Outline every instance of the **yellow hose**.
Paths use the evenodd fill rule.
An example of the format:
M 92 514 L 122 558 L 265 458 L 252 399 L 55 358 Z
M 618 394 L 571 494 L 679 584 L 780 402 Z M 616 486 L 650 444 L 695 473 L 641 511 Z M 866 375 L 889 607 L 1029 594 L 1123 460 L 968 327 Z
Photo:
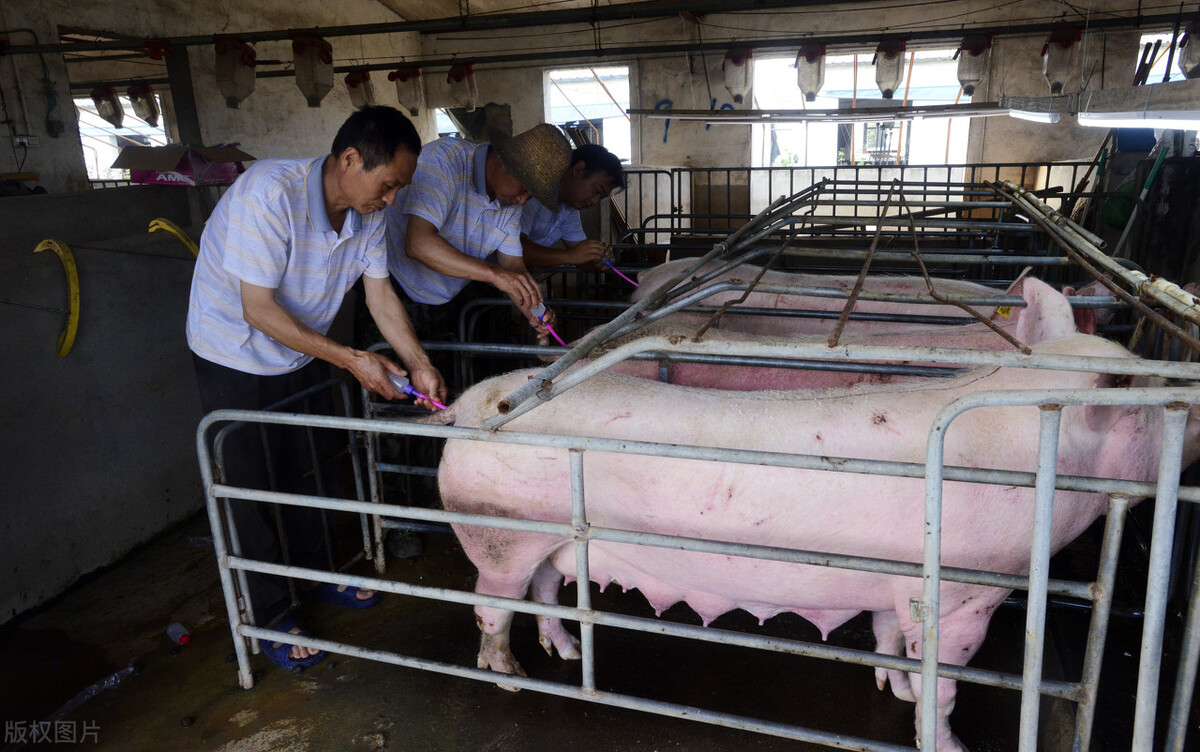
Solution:
M 65 269 L 69 291 L 68 317 L 66 326 L 58 338 L 57 355 L 64 358 L 73 347 L 77 332 L 80 308 L 80 289 L 77 268 L 72 252 L 64 243 L 51 239 L 43 240 L 34 250 L 34 253 L 51 250 L 58 256 Z
M 150 222 L 148 232 L 161 231 L 165 231 L 177 237 L 192 253 L 194 257 L 198 257 L 198 246 L 181 228 L 171 221 L 165 218 L 158 218 Z

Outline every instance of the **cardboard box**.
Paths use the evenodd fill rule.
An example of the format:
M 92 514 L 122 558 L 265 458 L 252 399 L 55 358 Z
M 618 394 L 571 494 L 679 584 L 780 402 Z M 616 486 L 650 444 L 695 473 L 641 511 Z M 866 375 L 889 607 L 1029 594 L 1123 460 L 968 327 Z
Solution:
M 256 158 L 232 146 L 207 147 L 203 146 L 193 147 L 178 145 L 151 147 L 129 145 L 124 148 L 112 165 L 113 169 L 125 169 L 130 171 L 130 180 L 135 183 L 190 186 L 232 184 L 242 169 L 241 162 Z

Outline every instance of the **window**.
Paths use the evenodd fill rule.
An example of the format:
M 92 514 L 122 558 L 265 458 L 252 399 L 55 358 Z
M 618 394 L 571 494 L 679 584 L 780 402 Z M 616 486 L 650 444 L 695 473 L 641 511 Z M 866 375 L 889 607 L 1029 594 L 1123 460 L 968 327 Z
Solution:
M 941 164 L 965 162 L 969 118 L 932 118 L 918 121 L 867 123 L 776 123 L 754 126 L 752 163 L 756 166 L 830 166 L 838 164 Z M 797 85 L 794 57 L 756 59 L 753 92 L 755 109 L 849 109 L 855 107 L 909 104 L 953 104 L 961 100 L 953 49 L 915 51 L 910 79 L 906 59 L 905 78 L 893 100 L 884 100 L 875 83 L 871 53 L 855 55 L 829 55 L 826 59 L 824 85 L 815 102 L 806 102 Z
M 128 180 L 128 172 L 110 167 L 125 145 L 161 146 L 169 143 L 164 128 L 165 118 L 160 118 L 159 126 L 152 126 L 134 115 L 132 106 L 127 96 L 121 95 L 119 99 L 124 112 L 123 126 L 117 128 L 99 116 L 94 102 L 88 97 L 76 98 L 74 102 L 78 118 L 80 134 L 89 180 Z
M 611 66 L 553 70 L 547 72 L 546 83 L 547 122 L 562 126 L 574 139 L 602 145 L 627 163 L 631 157 L 631 131 L 629 118 L 624 111 L 630 107 L 629 68 L 625 66 Z

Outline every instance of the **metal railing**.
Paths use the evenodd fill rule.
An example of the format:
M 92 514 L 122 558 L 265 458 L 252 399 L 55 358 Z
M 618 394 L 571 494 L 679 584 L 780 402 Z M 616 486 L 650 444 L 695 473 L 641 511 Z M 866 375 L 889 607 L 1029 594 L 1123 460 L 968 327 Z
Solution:
M 605 691 L 596 686 L 594 668 L 598 653 L 590 634 L 594 626 L 616 627 L 921 673 L 924 688 L 936 687 L 938 677 L 1022 691 L 1021 750 L 1036 749 L 1037 701 L 1042 694 L 1077 702 L 1076 749 L 1087 749 L 1116 564 L 1116 548 L 1128 498 L 1157 497 L 1134 734 L 1134 749 L 1151 749 L 1165 610 L 1165 570 L 1171 555 L 1171 531 L 1178 499 L 1200 502 L 1200 488 L 1179 488 L 1180 456 L 1189 406 L 1200 400 L 1197 388 L 1049 390 L 975 393 L 953 401 L 932 422 L 925 464 L 824 457 L 558 435 L 516 433 L 387 421 L 221 410 L 202 420 L 197 444 L 242 686 L 252 687 L 246 640 L 281 638 L 280 633 L 252 625 L 236 610 L 232 573 L 254 571 L 356 586 L 455 603 L 488 606 L 580 622 L 584 666 L 580 686 L 494 673 L 316 638 L 286 637 L 290 643 L 424 669 L 596 702 L 837 747 L 893 752 L 910 748 Z M 629 617 L 595 610 L 584 587 L 574 608 L 253 561 L 229 554 L 218 498 L 242 498 L 272 503 L 389 515 L 427 521 L 550 534 L 575 541 L 578 582 L 588 582 L 587 553 L 590 541 L 608 541 L 811 565 L 821 565 L 924 578 L 923 597 L 916 610 L 926 615 L 921 660 Z M 582 472 L 588 452 L 600 452 L 925 479 L 925 555 L 923 564 L 661 535 L 645 531 L 601 528 L 590 525 Z M 205 437 L 208 427 L 223 421 L 242 421 L 566 449 L 569 453 L 572 489 L 570 522 L 541 522 L 231 487 L 215 482 Z M 944 480 L 1033 487 L 1037 494 L 1030 576 L 941 567 L 941 491 Z M 1156 405 L 1164 407 L 1163 447 L 1156 484 L 1060 475 L 1056 470 L 1058 415 L 1064 405 Z M 942 580 L 1030 590 L 1023 675 L 937 663 L 939 599 Z M 1034 473 L 943 466 L 943 439 L 952 421 L 969 410 L 996 405 L 1041 407 L 1038 472 Z M 1100 571 L 1094 584 L 1049 579 L 1049 513 L 1056 489 L 1108 494 L 1110 511 Z M 1047 592 L 1094 601 L 1085 662 L 1079 682 L 1042 680 L 1041 662 Z M 1167 750 L 1182 750 L 1200 641 L 1200 611 L 1195 594 L 1190 605 L 1183 659 L 1172 706 Z M 1136 372 L 1156 366 L 1198 377 L 1200 368 L 1187 364 L 1150 364 L 1117 359 L 1104 370 Z M 922 697 L 922 738 L 936 738 L 936 690 Z M 964 357 L 1008 361 L 1008 354 L 988 353 Z M 1076 362 L 1075 369 L 1095 366 Z
M 779 195 L 791 195 L 825 181 L 833 198 L 841 203 L 828 205 L 822 212 L 825 216 L 862 219 L 875 218 L 874 203 L 882 200 L 893 179 L 900 180 L 908 191 L 920 194 L 925 201 L 942 204 L 962 203 L 956 210 L 978 218 L 998 219 L 1000 209 L 986 200 L 995 194 L 979 190 L 983 183 L 1008 181 L 1058 202 L 1070 198 L 1091 166 L 1090 162 L 1000 163 L 945 165 L 864 165 L 714 168 L 632 168 L 626 171 L 627 189 L 614 197 L 629 227 L 621 241 L 642 245 L 670 243 L 677 235 L 725 235 L 745 223 Z

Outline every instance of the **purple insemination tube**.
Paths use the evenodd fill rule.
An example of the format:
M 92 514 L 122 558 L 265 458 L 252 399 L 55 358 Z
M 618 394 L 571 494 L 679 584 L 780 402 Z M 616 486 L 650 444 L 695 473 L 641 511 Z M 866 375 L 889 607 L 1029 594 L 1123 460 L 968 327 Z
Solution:
M 412 387 L 409 379 L 403 376 L 398 376 L 389 372 L 388 377 L 397 390 L 415 398 L 422 399 L 426 399 L 439 409 L 446 409 L 445 405 L 423 394 Z
M 625 280 L 635 287 L 639 287 L 638 283 L 627 276 L 616 267 L 607 259 L 603 259 L 603 263 Z

